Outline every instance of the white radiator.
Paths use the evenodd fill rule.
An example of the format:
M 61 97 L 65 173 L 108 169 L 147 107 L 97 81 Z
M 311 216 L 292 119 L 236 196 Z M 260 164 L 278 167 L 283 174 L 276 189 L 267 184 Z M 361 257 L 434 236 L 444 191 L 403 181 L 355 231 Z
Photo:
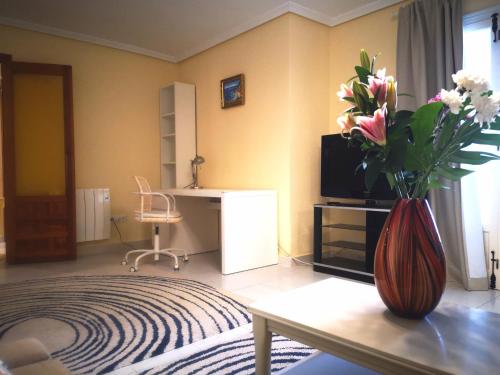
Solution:
M 77 242 L 101 240 L 110 238 L 110 192 L 108 188 L 99 188 L 95 189 L 77 189 L 76 194 L 76 211 L 77 233 Z

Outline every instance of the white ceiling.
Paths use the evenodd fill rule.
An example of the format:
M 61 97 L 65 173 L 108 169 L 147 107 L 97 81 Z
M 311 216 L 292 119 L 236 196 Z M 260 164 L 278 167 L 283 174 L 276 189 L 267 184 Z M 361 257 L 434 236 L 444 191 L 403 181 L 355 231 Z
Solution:
M 293 1 L 279 0 L 0 0 L 0 23 L 67 37 L 131 51 L 175 62 L 182 60 L 272 19 L 288 12 L 295 13 L 330 26 L 335 25 L 399 2 L 401 0 L 297 0 Z

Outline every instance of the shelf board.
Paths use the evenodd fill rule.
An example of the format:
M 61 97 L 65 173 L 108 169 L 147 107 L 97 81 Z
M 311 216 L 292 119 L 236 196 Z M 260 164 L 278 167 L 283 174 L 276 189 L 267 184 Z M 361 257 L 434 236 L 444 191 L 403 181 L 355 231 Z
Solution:
M 166 162 L 162 163 L 162 165 L 174 165 L 177 163 L 173 162 Z
M 171 133 L 163 135 L 162 134 L 162 138 L 166 138 L 175 137 L 175 133 Z
M 344 269 L 348 271 L 352 271 L 367 272 L 365 262 L 347 258 L 337 257 L 331 257 L 323 258 L 316 264 L 323 265 L 338 268 Z
M 321 245 L 326 246 L 342 248 L 356 250 L 361 251 L 365 251 L 365 244 L 356 242 L 339 240 L 340 241 L 336 241 L 326 242 Z
M 348 224 L 338 223 L 336 224 L 331 224 L 323 225 L 324 228 L 334 228 L 350 230 L 359 231 L 366 231 L 366 226 L 360 225 Z
M 170 117 L 175 116 L 175 112 L 170 112 L 162 114 L 161 113 L 161 117 Z

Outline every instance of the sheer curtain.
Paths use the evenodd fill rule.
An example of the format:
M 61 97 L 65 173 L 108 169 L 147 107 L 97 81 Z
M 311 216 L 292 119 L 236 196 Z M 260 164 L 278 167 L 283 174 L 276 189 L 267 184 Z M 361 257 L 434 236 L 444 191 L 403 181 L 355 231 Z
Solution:
M 496 161 L 476 167 L 476 173 L 468 176 L 462 180 L 462 202 L 478 201 L 478 205 L 469 208 L 464 211 L 464 217 L 476 216 L 478 206 L 481 226 L 484 231 L 485 255 L 487 263 L 490 267 L 489 257 L 490 251 L 494 249 L 497 258 L 500 252 L 500 161 Z M 475 72 L 487 78 L 492 84 L 492 89 L 500 92 L 500 74 L 494 70 L 500 62 L 500 42 L 494 43 L 491 31 L 491 20 L 490 15 L 495 12 L 500 12 L 500 6 L 496 9 L 491 9 L 478 15 L 467 17 L 464 26 L 464 69 Z M 500 155 L 500 151 L 492 146 L 473 145 L 472 149 L 486 151 Z
M 414 110 L 436 94 L 441 88 L 450 89 L 455 88 L 451 75 L 462 68 L 463 50 L 463 19 L 462 0 L 415 0 L 415 2 L 400 8 L 398 18 L 397 63 L 398 92 L 412 94 L 412 97 L 400 97 L 400 108 Z M 449 274 L 463 283 L 464 287 L 470 290 L 480 290 L 488 288 L 486 269 L 486 262 L 483 255 L 482 233 L 479 219 L 471 219 L 470 215 L 464 218 L 460 183 L 449 182 L 450 190 L 433 190 L 430 195 L 430 202 L 445 248 Z M 472 244 L 479 249 L 479 256 L 472 259 L 468 255 L 478 249 L 467 249 L 467 244 Z M 468 200 L 466 203 L 475 204 Z M 466 234 L 464 228 L 469 229 Z

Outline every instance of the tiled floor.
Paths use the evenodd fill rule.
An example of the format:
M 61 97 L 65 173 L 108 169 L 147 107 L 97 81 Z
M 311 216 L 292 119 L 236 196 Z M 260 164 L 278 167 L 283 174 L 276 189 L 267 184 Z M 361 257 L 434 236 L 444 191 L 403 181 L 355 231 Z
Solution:
M 177 272 L 173 271 L 170 261 L 166 259 L 154 264 L 150 259 L 142 264 L 138 274 L 181 277 L 200 281 L 229 292 L 247 301 L 268 297 L 278 293 L 330 277 L 329 275 L 313 272 L 310 266 L 290 262 L 225 276 L 220 273 L 220 252 L 215 252 L 193 255 L 188 263 L 181 263 L 181 270 Z M 35 278 L 67 275 L 76 273 L 81 274 L 119 274 L 128 273 L 128 267 L 120 264 L 126 250 L 123 248 L 109 251 L 82 253 L 76 261 L 9 266 L 0 260 L 0 283 L 12 282 Z M 467 292 L 458 282 L 450 281 L 442 299 L 444 301 L 500 313 L 500 291 Z
M 267 267 L 225 276 L 220 273 L 220 252 L 212 252 L 190 256 L 189 263 L 181 263 L 181 270 L 177 272 L 172 270 L 172 265 L 168 259 L 163 259 L 157 263 L 153 263 L 151 258 L 142 263 L 138 275 L 154 275 L 187 278 L 203 282 L 223 290 L 245 302 L 270 297 L 278 293 L 330 277 L 329 275 L 313 272 L 312 267 L 290 261 L 285 261 L 279 265 Z M 128 267 L 120 264 L 126 249 L 117 248 L 113 250 L 82 253 L 76 261 L 9 266 L 0 257 L 0 284 L 36 278 L 51 277 L 78 274 L 128 274 Z M 500 291 L 467 292 L 457 281 L 449 281 L 442 301 L 459 304 L 500 313 Z M 115 375 L 125 375 L 137 374 L 144 370 L 165 363 L 167 353 L 136 364 L 117 370 Z

